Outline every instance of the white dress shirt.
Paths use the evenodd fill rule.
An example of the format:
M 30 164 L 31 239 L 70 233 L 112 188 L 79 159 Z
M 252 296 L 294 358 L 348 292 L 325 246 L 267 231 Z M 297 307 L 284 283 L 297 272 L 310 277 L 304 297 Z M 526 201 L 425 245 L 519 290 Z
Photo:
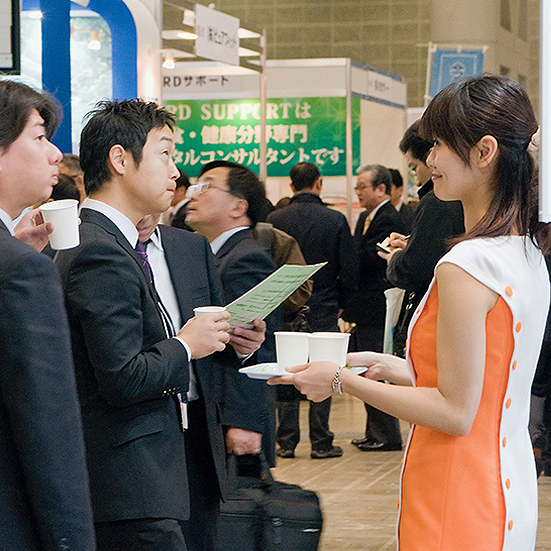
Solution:
M 182 322 L 177 299 L 171 279 L 170 274 L 165 255 L 159 230 L 157 228 L 146 244 L 146 250 L 151 268 L 153 272 L 156 290 L 172 322 L 173 327 L 177 329 L 182 328 Z M 187 396 L 187 402 L 195 400 L 199 397 L 196 380 L 192 367 L 191 362 L 189 362 L 190 381 Z M 188 356 L 191 357 L 190 349 L 183 339 L 176 337 L 185 345 L 188 352 Z

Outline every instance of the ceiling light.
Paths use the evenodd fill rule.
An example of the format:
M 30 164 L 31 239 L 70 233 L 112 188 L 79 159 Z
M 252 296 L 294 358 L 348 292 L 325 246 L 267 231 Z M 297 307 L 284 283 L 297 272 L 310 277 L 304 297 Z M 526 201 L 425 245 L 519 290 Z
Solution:
M 95 31 L 91 31 L 91 38 L 89 43 L 88 46 L 89 49 L 97 51 L 101 49 L 101 45 L 99 41 L 98 33 Z
M 177 34 L 178 37 L 182 39 L 187 40 L 196 39 L 197 37 L 198 36 L 194 33 L 192 33 L 184 31 L 179 31 Z
M 164 57 L 164 60 L 162 66 L 166 69 L 173 69 L 175 68 L 175 64 L 174 59 L 171 55 L 166 55 L 166 57 Z

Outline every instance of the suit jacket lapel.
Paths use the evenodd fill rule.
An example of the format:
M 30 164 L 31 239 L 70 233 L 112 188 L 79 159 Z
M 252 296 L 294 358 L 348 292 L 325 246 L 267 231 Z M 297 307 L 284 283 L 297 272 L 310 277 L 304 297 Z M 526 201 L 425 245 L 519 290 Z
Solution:
M 117 242 L 137 264 L 142 275 L 144 283 L 148 288 L 152 298 L 157 304 L 158 300 L 157 293 L 147 277 L 142 266 L 142 262 L 138 255 L 126 238 L 118 228 L 108 217 L 101 213 L 84 207 L 80 212 L 80 217 L 82 222 L 91 223 L 102 227 L 105 231 L 114 236 Z
M 217 268 L 221 265 L 224 258 L 236 245 L 236 244 L 245 239 L 251 237 L 251 232 L 248 228 L 235 233 L 224 243 L 215 256 L 215 261 Z
M 3 222 L 4 221 L 0 220 L 0 231 L 2 231 L 9 235 L 11 237 L 13 237 L 9 230 Z

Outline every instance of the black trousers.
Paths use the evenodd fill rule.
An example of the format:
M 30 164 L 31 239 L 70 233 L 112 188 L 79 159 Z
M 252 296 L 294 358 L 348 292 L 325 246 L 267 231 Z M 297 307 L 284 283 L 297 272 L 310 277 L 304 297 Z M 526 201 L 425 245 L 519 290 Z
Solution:
M 300 430 L 299 417 L 301 394 L 293 387 L 295 394 L 290 400 L 278 401 L 277 405 L 278 417 L 278 425 L 276 439 L 279 446 L 284 449 L 294 450 L 300 440 Z M 329 429 L 329 419 L 331 404 L 331 397 L 319 403 L 309 401 L 309 436 L 312 450 L 321 451 L 326 451 L 332 447 L 334 434 Z
M 107 522 L 100 522 L 95 524 L 97 547 L 97 551 L 186 551 L 187 549 L 182 529 L 178 520 L 172 519 L 135 519 Z
M 365 436 L 377 442 L 392 446 L 402 446 L 402 441 L 398 419 L 379 410 L 365 403 L 365 407 L 367 414 Z M 376 327 L 356 325 L 350 340 L 349 349 L 350 352 L 361 351 L 366 351 L 383 352 L 384 329 Z

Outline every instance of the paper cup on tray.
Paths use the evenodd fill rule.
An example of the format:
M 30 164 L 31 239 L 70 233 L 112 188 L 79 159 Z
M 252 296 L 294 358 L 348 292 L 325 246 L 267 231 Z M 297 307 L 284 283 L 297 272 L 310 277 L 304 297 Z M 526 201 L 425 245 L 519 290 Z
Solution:
M 287 367 L 304 364 L 308 362 L 309 352 L 309 333 L 299 332 L 278 331 L 273 334 L 275 334 L 277 359 L 278 367 L 283 370 Z
M 346 365 L 346 358 L 350 333 L 330 332 L 315 332 L 309 335 L 309 345 L 310 361 L 329 361 L 341 366 Z

